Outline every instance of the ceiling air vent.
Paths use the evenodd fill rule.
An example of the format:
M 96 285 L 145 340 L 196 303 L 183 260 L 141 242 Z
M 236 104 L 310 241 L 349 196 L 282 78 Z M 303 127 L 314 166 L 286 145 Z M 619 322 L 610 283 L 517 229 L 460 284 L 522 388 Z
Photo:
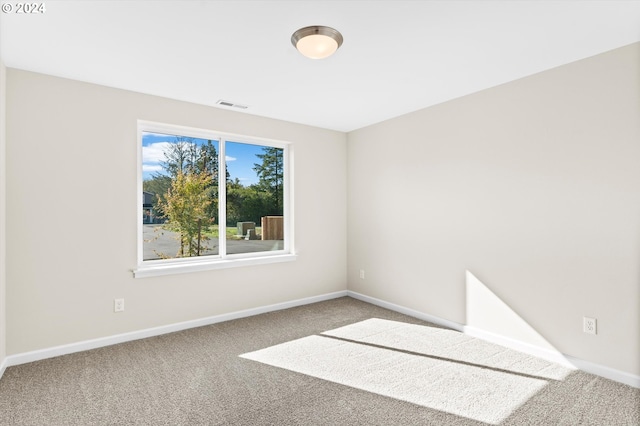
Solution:
M 246 109 L 249 107 L 248 106 L 237 104 L 227 101 L 221 100 L 219 100 L 215 103 L 222 106 L 235 108 L 242 109 Z

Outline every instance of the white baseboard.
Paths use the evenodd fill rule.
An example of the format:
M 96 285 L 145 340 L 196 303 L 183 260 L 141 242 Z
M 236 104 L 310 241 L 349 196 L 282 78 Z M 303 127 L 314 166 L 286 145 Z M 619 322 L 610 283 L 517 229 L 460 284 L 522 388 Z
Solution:
M 463 332 L 464 327 L 461 324 L 424 313 L 379 299 L 368 296 L 352 291 L 348 290 L 346 294 L 350 297 L 406 315 L 438 325 L 458 331 Z
M 0 366 L 0 379 L 6 367 L 13 366 L 59 356 L 98 348 L 126 342 L 160 335 L 193 328 L 256 315 L 309 304 L 347 296 L 347 290 L 264 306 L 195 320 L 188 321 L 131 332 L 64 345 L 18 354 L 7 356 Z
M 493 343 L 572 368 L 577 369 L 640 389 L 640 376 L 629 373 L 573 357 L 560 352 L 541 347 L 473 327 L 468 326 L 427 314 L 408 308 L 368 296 L 348 290 L 347 295 L 353 298 L 426 321 L 455 330 L 480 339 Z
M 347 296 L 378 306 L 461 332 L 469 335 L 541 358 L 635 387 L 640 389 L 640 376 L 632 374 L 580 359 L 523 342 L 504 336 L 461 324 L 352 291 L 347 290 L 285 302 L 194 320 L 100 338 L 18 354 L 7 356 L 0 363 L 0 379 L 7 367 L 83 351 L 188 329 L 280 310 Z
M 584 360 L 568 355 L 564 355 L 566 359 L 579 369 L 586 372 L 613 380 L 636 388 L 640 388 L 640 376 L 618 370 L 599 364 Z

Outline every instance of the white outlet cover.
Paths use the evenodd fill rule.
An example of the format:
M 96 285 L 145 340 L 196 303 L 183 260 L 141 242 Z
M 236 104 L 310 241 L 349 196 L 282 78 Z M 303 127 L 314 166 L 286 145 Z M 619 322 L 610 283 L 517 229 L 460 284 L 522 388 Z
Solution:
M 586 333 L 595 335 L 596 333 L 597 335 L 597 321 L 595 318 L 583 317 L 583 331 Z
M 114 312 L 120 312 L 124 311 L 124 299 L 114 299 Z

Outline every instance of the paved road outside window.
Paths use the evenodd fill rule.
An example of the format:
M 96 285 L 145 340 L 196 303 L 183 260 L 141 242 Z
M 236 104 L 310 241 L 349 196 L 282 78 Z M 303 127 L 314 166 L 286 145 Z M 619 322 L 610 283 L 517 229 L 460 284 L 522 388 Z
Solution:
M 175 257 L 179 250 L 179 234 L 175 232 L 164 230 L 161 225 L 153 224 L 145 224 L 143 227 L 143 237 L 145 242 L 143 245 L 143 252 L 144 260 L 151 260 Z M 281 240 L 243 240 L 227 239 L 227 254 L 249 253 L 279 250 L 283 250 L 284 242 Z M 207 248 L 204 252 L 204 255 L 215 255 L 219 254 L 218 243 L 217 239 L 205 241 Z

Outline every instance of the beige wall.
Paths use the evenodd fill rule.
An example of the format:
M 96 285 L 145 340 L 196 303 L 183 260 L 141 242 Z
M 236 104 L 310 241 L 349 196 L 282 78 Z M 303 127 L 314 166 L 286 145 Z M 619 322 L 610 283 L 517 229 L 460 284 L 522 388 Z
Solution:
M 7 200 L 7 297 L 11 302 L 7 308 L 7 351 L 9 355 L 75 342 L 339 291 L 346 290 L 346 134 L 320 129 L 22 71 L 7 69 Z M 136 184 L 136 123 L 138 119 L 162 122 L 294 142 L 295 161 L 295 232 L 298 260 L 293 262 L 139 279 L 132 278 L 131 269 L 136 266 L 137 189 Z M 114 314 L 112 300 L 125 297 L 126 312 Z
M 5 152 L 6 144 L 5 131 L 6 127 L 5 123 L 6 99 L 6 69 L 3 63 L 0 61 L 0 368 L 6 356 L 6 241 L 4 237 L 6 233 L 6 165 Z
M 544 341 L 565 354 L 634 374 L 640 374 L 640 84 L 640 44 L 635 44 L 349 133 L 348 137 L 348 289 L 429 314 L 534 344 Z M 582 316 L 596 317 L 599 329 L 597 337 L 582 333 Z M 364 268 L 366 279 L 360 280 L 358 270 Z

